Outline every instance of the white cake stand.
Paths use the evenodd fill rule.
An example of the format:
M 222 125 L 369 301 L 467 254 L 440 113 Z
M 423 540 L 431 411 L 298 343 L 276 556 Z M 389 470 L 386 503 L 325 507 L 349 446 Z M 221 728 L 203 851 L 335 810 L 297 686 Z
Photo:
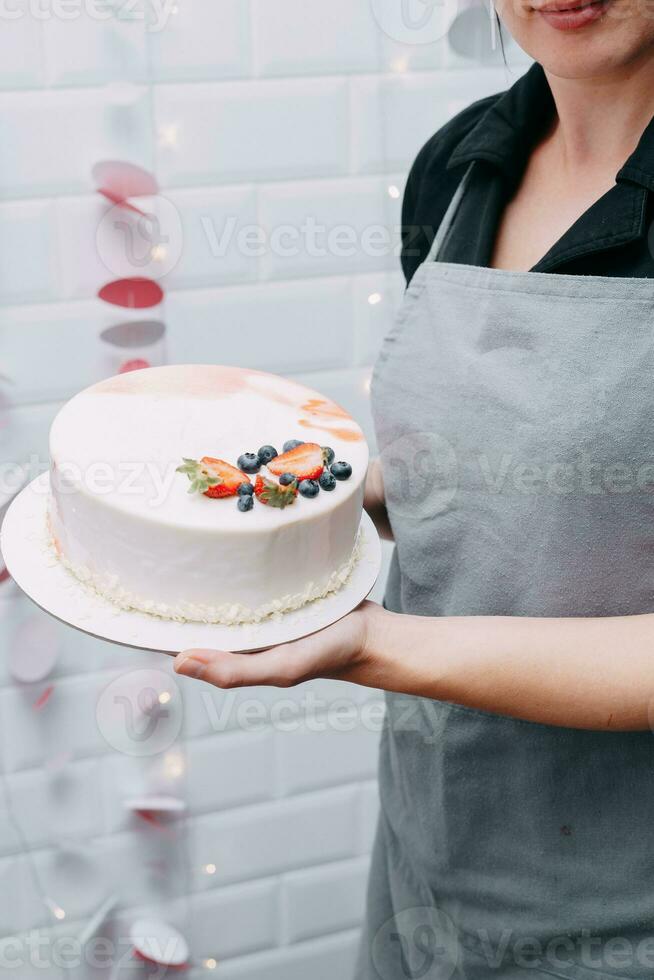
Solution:
M 49 474 L 45 473 L 31 482 L 11 503 L 2 525 L 0 544 L 5 564 L 15 582 L 39 607 L 57 619 L 92 636 L 124 646 L 174 655 L 185 648 L 204 647 L 239 652 L 252 652 L 298 639 L 331 625 L 349 613 L 369 595 L 378 577 L 381 565 L 381 546 L 377 532 L 369 516 L 364 511 L 361 522 L 362 540 L 361 555 L 348 581 L 339 591 L 328 597 L 311 603 L 301 609 L 258 624 L 228 626 L 187 622 L 179 623 L 135 611 L 122 610 L 79 581 L 58 561 L 49 548 L 46 527 L 46 515 L 49 490 Z

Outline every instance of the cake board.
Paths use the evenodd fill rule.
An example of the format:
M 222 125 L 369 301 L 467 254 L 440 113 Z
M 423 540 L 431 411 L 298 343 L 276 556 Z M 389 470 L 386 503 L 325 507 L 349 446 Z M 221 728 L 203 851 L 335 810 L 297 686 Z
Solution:
M 223 625 L 172 621 L 137 611 L 123 610 L 75 578 L 57 559 L 49 545 L 46 524 L 49 489 L 49 473 L 43 473 L 22 490 L 12 502 L 3 521 L 0 537 L 0 546 L 4 562 L 14 581 L 35 604 L 58 620 L 94 637 L 127 647 L 173 655 L 188 648 L 209 648 L 238 652 L 253 652 L 299 639 L 332 625 L 352 611 L 370 594 L 378 577 L 382 561 L 381 544 L 372 519 L 363 511 L 361 523 L 360 556 L 348 580 L 339 591 L 296 610 L 256 624 Z

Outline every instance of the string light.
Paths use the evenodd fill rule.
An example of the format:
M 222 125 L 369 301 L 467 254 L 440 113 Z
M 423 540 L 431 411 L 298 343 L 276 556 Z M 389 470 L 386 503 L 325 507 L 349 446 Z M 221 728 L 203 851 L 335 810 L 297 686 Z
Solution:
M 395 185 L 390 185 L 388 188 L 388 192 L 389 196 L 393 199 L 399 199 L 400 195 L 400 189 Z
M 159 694 L 158 699 L 159 703 L 163 705 L 169 703 L 171 699 L 171 695 L 169 691 L 164 691 Z
M 178 127 L 173 124 L 169 124 L 160 127 L 158 132 L 159 144 L 162 147 L 175 147 L 178 142 Z
M 150 254 L 152 260 L 156 262 L 162 262 L 166 258 L 167 254 L 167 249 L 162 244 L 157 244 L 152 247 Z M 161 701 L 161 695 L 160 698 Z
M 206 969 L 213 970 L 217 967 L 217 961 L 213 958 L 208 958 L 203 961 L 203 965 Z
M 378 304 L 382 301 L 382 297 L 380 293 L 376 292 L 369 295 L 368 300 L 369 305 L 373 306 Z
M 212 863 L 209 863 L 204 866 L 204 870 L 207 875 L 212 875 L 216 873 L 216 865 Z
M 166 754 L 164 761 L 164 767 L 166 775 L 170 778 L 173 779 L 181 777 L 184 772 L 184 761 L 181 753 L 172 751 Z

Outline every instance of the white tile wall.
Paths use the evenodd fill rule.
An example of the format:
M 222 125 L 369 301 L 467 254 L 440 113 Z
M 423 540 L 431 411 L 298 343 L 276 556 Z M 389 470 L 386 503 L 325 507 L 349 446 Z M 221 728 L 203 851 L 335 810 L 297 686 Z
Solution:
M 47 465 L 47 431 L 61 400 L 119 367 L 121 355 L 99 340 L 102 329 L 131 318 L 161 318 L 169 330 L 157 355 L 173 362 L 224 362 L 288 373 L 334 397 L 361 420 L 374 447 L 367 386 L 372 361 L 403 291 L 396 250 L 403 178 L 420 144 L 464 104 L 510 84 L 518 72 L 479 67 L 450 52 L 445 38 L 418 45 L 382 29 L 379 11 L 396 0 L 152 0 L 95 6 L 69 3 L 69 16 L 2 18 L 0 49 L 0 463 L 31 459 L 35 474 Z M 373 692 L 334 682 L 310 683 L 289 691 L 265 689 L 223 693 L 179 678 L 184 712 L 182 736 L 157 757 L 126 756 L 106 743 L 96 723 L 97 700 L 113 677 L 147 666 L 170 672 L 170 662 L 101 643 L 53 622 L 39 637 L 60 652 L 53 676 L 28 686 L 12 680 L 11 661 L 25 653 L 43 616 L 7 581 L 0 584 L 0 874 L 0 945 L 17 933 L 44 926 L 52 936 L 74 936 L 108 893 L 116 894 L 125 923 L 140 907 L 169 915 L 188 934 L 194 958 L 189 980 L 208 976 L 201 963 L 215 959 L 223 980 L 346 980 L 353 968 L 378 805 L 375 777 L 379 711 Z M 168 269 L 161 279 L 167 298 L 157 311 L 118 311 L 94 298 L 100 285 L 131 269 L 124 252 L 129 236 L 139 245 L 135 217 L 112 236 L 110 204 L 93 193 L 92 165 L 102 159 L 126 160 L 155 170 L 162 195 L 140 205 L 157 213 Z M 125 809 L 124 798 L 151 793 L 177 794 L 188 807 L 182 816 L 149 820 Z M 16 976 L 62 980 L 59 967 L 23 964 Z M 57 925 L 42 895 L 64 908 L 67 920 Z M 312 244 L 294 231 L 309 223 L 322 230 Z M 93 980 L 99 974 L 83 967 L 74 980 Z M 388 234 L 388 246 L 374 249 L 380 230 Z

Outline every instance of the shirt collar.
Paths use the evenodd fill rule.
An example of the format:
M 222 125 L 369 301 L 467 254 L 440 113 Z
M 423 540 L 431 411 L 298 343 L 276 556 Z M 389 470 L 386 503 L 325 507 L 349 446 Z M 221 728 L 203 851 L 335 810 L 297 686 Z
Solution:
M 553 97 L 543 69 L 539 64 L 534 64 L 515 84 L 498 98 L 455 149 L 448 162 L 448 170 L 478 160 L 485 160 L 496 165 L 511 181 L 518 182 L 523 172 L 531 149 L 550 123 L 555 110 Z M 615 177 L 617 181 L 628 181 L 654 191 L 654 117 L 645 130 L 635 150 Z

